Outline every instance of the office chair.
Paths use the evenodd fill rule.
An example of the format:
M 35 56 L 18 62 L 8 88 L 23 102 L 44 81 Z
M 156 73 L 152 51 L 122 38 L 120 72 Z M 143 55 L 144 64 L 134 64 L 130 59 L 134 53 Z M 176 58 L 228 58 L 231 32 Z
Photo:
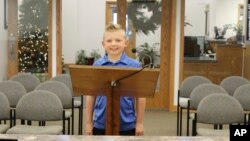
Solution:
M 21 83 L 23 85 L 27 92 L 33 91 L 37 85 L 38 86 L 40 84 L 40 80 L 35 76 L 29 73 L 19 73 L 15 75 L 10 78 L 10 80 L 16 81 Z
M 27 93 L 26 90 L 22 84 L 18 82 L 10 80 L 5 80 L 7 81 L 0 82 L 0 91 L 4 93 L 2 94 L 5 94 L 8 99 L 8 100 L 10 104 L 12 116 L 13 116 L 12 119 L 14 119 L 16 115 L 15 113 L 15 109 L 18 102 L 23 96 Z M 11 123 L 14 125 L 17 123 L 14 121 Z
M 10 104 L 8 100 L 8 99 L 5 94 L 0 91 L 0 134 L 2 134 L 6 132 L 10 127 L 12 121 L 11 119 Z M 6 120 L 10 120 L 10 125 L 8 125 L 6 124 Z M 2 124 L 2 121 L 4 121 L 4 124 Z
M 242 107 L 240 103 L 234 98 L 232 96 L 218 93 L 214 93 L 202 99 L 199 104 L 197 110 L 197 112 L 193 121 L 193 124 L 192 133 L 195 137 L 195 135 L 202 136 L 229 136 L 229 130 L 225 129 L 221 130 L 217 130 L 210 128 L 198 128 L 197 130 L 197 123 L 208 124 L 213 124 L 211 125 L 218 124 L 216 125 L 235 124 L 240 124 L 244 123 L 244 112 Z
M 237 88 L 242 85 L 246 84 L 250 84 L 250 81 L 243 77 L 239 76 L 230 76 L 225 78 L 221 81 L 220 86 L 222 86 L 232 97 L 234 93 Z
M 185 78 L 181 84 L 178 91 L 177 104 L 177 136 L 180 135 L 181 137 L 182 133 L 182 111 L 183 109 L 187 109 L 188 101 L 188 100 L 190 97 L 191 91 L 197 86 L 204 83 L 213 83 L 210 80 L 205 77 L 201 76 L 190 76 L 186 78 Z
M 244 85 L 243 85 L 237 88 L 234 93 L 233 96 L 236 100 L 237 99 L 242 106 L 245 113 L 245 121 L 249 126 L 250 122 L 249 118 L 250 114 L 249 112 L 250 110 L 250 84 L 246 84 Z M 248 117 L 248 121 L 247 119 Z
M 29 93 L 28 93 L 20 99 L 16 107 L 16 112 L 17 116 L 16 116 L 18 119 L 43 122 L 48 121 L 62 121 L 62 125 L 55 125 L 47 126 L 43 125 L 39 126 L 35 125 L 17 125 L 11 128 L 7 131 L 7 134 L 45 134 L 56 135 L 60 134 L 65 133 L 65 115 L 62 104 L 60 100 L 57 95 L 56 95 L 51 92 L 43 90 L 36 90 Z
M 51 80 L 40 84 L 34 89 L 37 90 L 46 90 L 51 92 L 57 95 L 61 101 L 64 109 L 66 110 L 65 113 L 65 119 L 69 120 L 68 121 L 68 134 L 70 134 L 70 117 L 71 119 L 71 125 L 72 135 L 74 132 L 74 115 L 73 100 L 74 100 L 70 92 L 70 91 L 67 86 L 63 83 L 55 81 L 51 81 Z
M 82 135 L 82 131 L 83 121 L 82 122 L 83 116 L 83 96 L 74 96 L 74 94 L 72 86 L 71 78 L 69 74 L 62 74 L 58 75 L 52 78 L 51 80 L 56 81 L 62 82 L 63 83 L 68 86 L 68 87 L 70 90 L 70 91 L 74 98 L 74 108 L 78 108 L 79 110 L 79 117 L 78 121 L 79 123 L 78 130 L 78 134 L 81 135 Z
M 198 107 L 198 105 L 203 98 L 214 93 L 217 93 L 224 94 L 228 95 L 228 93 L 220 86 L 219 85 L 206 83 L 207 84 L 202 84 L 194 88 L 192 92 L 191 93 L 189 101 L 188 99 L 187 116 L 187 137 L 189 134 L 189 119 L 194 117 L 190 116 L 190 110 L 191 110 L 195 113 Z

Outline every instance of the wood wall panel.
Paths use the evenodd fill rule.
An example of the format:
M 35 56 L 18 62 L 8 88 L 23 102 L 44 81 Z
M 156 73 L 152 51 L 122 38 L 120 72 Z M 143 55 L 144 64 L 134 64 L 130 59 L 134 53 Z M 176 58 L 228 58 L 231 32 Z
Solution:
M 8 16 L 7 15 L 8 28 L 8 38 L 12 33 L 16 39 L 16 43 L 13 46 L 13 51 L 14 49 L 12 56 L 11 53 L 11 49 L 9 49 L 10 46 L 8 42 L 8 58 L 7 79 L 8 79 L 14 75 L 18 73 L 18 44 L 17 40 L 18 36 L 17 30 L 18 24 L 17 26 L 18 20 L 18 12 L 16 7 L 18 7 L 18 3 L 17 0 L 8 0 L 8 6 L 7 10 Z
M 218 84 L 226 77 L 234 75 L 241 76 L 242 76 L 242 72 L 243 60 L 242 61 L 243 55 L 243 51 L 244 49 L 236 45 L 237 46 L 232 45 L 218 44 L 217 47 L 217 61 L 185 61 L 184 66 L 184 78 L 194 75 L 199 75 L 204 76 L 211 80 L 213 83 Z
M 161 42 L 160 73 L 160 91 L 155 94 L 154 98 L 148 98 L 147 101 L 147 108 L 150 109 L 167 109 L 171 112 L 174 108 L 173 102 L 174 92 L 174 60 L 175 54 L 174 56 L 175 47 L 174 49 L 175 43 L 175 31 L 176 19 L 175 21 L 176 13 L 176 1 L 168 0 L 163 0 L 162 3 L 161 27 Z
M 245 77 L 250 80 L 250 45 L 246 45 L 246 47 L 244 51 L 244 77 Z
M 57 62 L 56 69 L 56 74 L 61 74 L 62 72 L 62 21 L 61 23 L 62 19 L 62 11 L 61 13 L 62 6 L 62 2 L 61 0 L 57 0 L 56 3 L 56 38 L 57 36 L 56 41 L 56 64 Z

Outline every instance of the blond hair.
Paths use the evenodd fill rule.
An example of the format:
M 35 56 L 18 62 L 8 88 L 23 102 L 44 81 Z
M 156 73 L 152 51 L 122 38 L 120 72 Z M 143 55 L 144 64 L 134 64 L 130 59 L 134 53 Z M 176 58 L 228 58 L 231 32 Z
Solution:
M 125 32 L 123 28 L 120 26 L 122 25 L 110 23 L 106 26 L 106 30 L 104 31 L 109 32 L 120 31 L 120 30 Z
M 124 37 L 126 38 L 125 31 L 122 27 L 121 25 L 117 24 L 110 23 L 106 26 L 105 31 L 105 33 L 104 32 L 103 39 L 105 36 L 106 31 L 107 32 L 115 32 L 120 31 L 124 33 Z

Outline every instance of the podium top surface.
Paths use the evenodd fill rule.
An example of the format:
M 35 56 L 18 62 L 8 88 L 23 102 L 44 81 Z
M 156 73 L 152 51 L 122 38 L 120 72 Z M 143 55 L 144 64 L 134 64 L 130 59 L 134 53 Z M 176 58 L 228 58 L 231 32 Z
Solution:
M 128 68 L 100 66 L 95 66 L 75 65 L 70 65 L 69 67 L 73 88 L 75 95 L 107 95 L 105 92 L 111 88 L 111 84 L 120 78 L 124 78 L 118 82 L 116 87 L 118 87 L 120 92 L 120 96 L 126 96 L 147 97 L 151 97 L 155 94 L 156 85 L 159 75 L 159 69 L 154 69 L 146 68 L 142 70 L 142 72 L 140 68 Z M 126 76 L 130 76 L 125 79 Z M 134 73 L 134 75 L 130 75 Z

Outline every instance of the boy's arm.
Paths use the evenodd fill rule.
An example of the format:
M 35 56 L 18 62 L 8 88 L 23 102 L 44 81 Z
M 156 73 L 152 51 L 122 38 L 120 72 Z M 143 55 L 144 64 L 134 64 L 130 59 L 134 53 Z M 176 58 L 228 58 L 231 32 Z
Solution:
M 86 132 L 86 135 L 90 135 L 94 134 L 92 133 L 93 127 L 93 118 L 92 120 L 93 116 L 93 112 L 95 100 L 95 96 L 86 96 L 86 130 L 85 128 Z
M 137 136 L 141 136 L 144 135 L 144 130 L 143 123 L 144 115 L 146 104 L 146 98 L 136 98 L 136 110 L 137 114 L 136 123 L 136 131 L 135 135 Z

